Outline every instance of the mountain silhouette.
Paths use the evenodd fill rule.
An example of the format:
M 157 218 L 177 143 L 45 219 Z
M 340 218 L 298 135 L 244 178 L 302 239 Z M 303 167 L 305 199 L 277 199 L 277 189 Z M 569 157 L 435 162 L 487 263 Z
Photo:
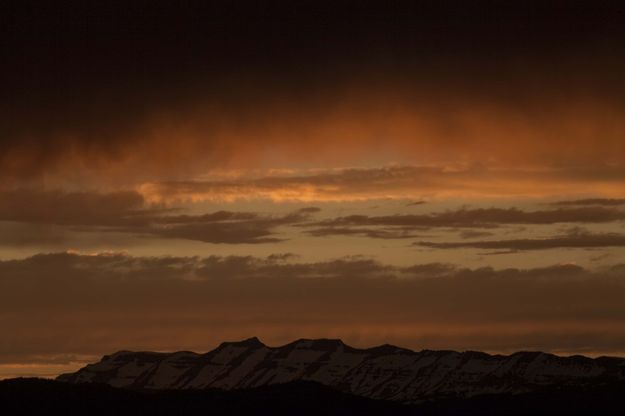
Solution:
M 530 393 L 552 388 L 586 388 L 625 381 L 625 359 L 612 357 L 591 358 L 580 356 L 563 357 L 541 352 L 519 352 L 509 355 L 494 355 L 471 351 L 464 352 L 423 350 L 418 352 L 390 345 L 364 349 L 353 348 L 336 339 L 301 339 L 280 347 L 267 347 L 256 337 L 237 342 L 224 342 L 212 351 L 202 354 L 185 351 L 171 353 L 119 351 L 73 373 L 60 375 L 56 380 L 75 384 L 96 383 L 142 391 L 219 389 L 224 390 L 248 389 L 298 382 L 314 382 L 344 393 L 371 399 L 401 402 L 405 404 L 447 399 L 464 399 L 477 396 Z

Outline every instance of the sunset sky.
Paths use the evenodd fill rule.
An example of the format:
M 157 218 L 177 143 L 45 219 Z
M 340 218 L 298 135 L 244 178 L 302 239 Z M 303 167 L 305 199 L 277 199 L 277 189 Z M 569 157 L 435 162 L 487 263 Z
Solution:
M 0 378 L 21 375 L 53 376 L 118 350 L 209 351 L 221 342 L 257 336 L 268 345 L 280 345 L 299 338 L 340 338 L 357 348 L 390 343 L 413 349 L 453 349 L 508 353 L 520 350 L 542 350 L 562 354 L 625 355 L 625 3 L 617 1 L 542 1 L 286 2 L 187 2 L 162 5 L 146 0 L 101 2 L 3 2 L 0 11 Z

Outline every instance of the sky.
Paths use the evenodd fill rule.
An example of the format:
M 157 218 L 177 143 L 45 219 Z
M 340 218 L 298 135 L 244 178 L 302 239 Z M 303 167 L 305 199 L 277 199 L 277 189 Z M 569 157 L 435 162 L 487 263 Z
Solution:
M 534 349 L 562 354 L 625 355 L 625 21 L 625 5 L 616 1 L 584 1 L 246 2 L 163 4 L 151 1 L 53 2 L 7 1 L 0 8 L 0 318 L 0 378 L 21 375 L 54 376 L 118 350 L 208 351 L 223 341 L 257 337 L 274 347 L 301 338 L 339 338 L 358 348 L 390 343 L 413 349 L 480 350 L 498 354 Z

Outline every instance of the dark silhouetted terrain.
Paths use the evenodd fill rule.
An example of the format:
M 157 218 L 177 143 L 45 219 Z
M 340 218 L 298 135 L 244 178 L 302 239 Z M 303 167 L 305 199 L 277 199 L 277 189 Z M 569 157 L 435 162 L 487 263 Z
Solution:
M 552 388 L 518 395 L 504 394 L 479 396 L 467 399 L 451 399 L 428 402 L 417 405 L 404 405 L 390 401 L 373 400 L 340 392 L 315 382 L 296 382 L 255 388 L 224 391 L 216 389 L 196 390 L 137 390 L 117 388 L 101 384 L 74 384 L 50 380 L 21 378 L 0 381 L 0 398 L 4 414 L 13 415 L 59 414 L 66 415 L 195 415 L 204 414 L 227 415 L 434 415 L 442 416 L 469 415 L 622 415 L 625 407 L 625 384 L 621 383 L 598 385 L 591 387 Z
M 339 340 L 323 339 L 301 339 L 280 347 L 268 347 L 254 337 L 240 342 L 225 342 L 212 351 L 204 354 L 189 352 L 162 353 L 121 351 L 111 355 L 104 356 L 100 362 L 88 365 L 75 373 L 60 375 L 58 380 L 76 384 L 97 383 L 142 390 L 209 389 L 237 390 L 303 381 L 316 382 L 342 392 L 372 399 L 397 401 L 403 403 L 418 403 L 428 400 L 464 398 L 492 394 L 517 394 L 533 392 L 548 388 L 583 388 L 625 382 L 625 359 L 604 357 L 594 359 L 581 356 L 562 357 L 540 352 L 520 352 L 510 355 L 493 355 L 472 351 L 465 352 L 424 350 L 417 352 L 389 345 L 365 349 L 352 348 Z

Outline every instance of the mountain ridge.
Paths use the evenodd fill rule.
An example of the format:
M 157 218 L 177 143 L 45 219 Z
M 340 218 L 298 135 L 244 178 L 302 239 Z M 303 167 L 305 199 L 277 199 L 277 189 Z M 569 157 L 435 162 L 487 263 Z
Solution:
M 267 346 L 255 336 L 241 341 L 222 342 L 217 348 L 205 353 L 197 353 L 189 351 L 167 352 L 134 351 L 121 350 L 75 372 L 61 375 L 56 380 L 72 383 L 104 383 L 112 386 L 136 389 L 196 389 L 217 388 L 226 390 L 256 387 L 298 381 L 314 381 L 344 392 L 368 398 L 406 402 L 455 397 L 464 398 L 483 394 L 516 393 L 530 392 L 545 386 L 579 386 L 601 382 L 619 382 L 625 380 L 625 358 L 613 357 L 592 358 L 579 355 L 565 357 L 538 351 L 520 351 L 509 355 L 491 354 L 478 351 L 426 350 L 415 351 L 387 344 L 363 349 L 351 347 L 339 339 L 299 339 L 285 345 L 274 347 Z

